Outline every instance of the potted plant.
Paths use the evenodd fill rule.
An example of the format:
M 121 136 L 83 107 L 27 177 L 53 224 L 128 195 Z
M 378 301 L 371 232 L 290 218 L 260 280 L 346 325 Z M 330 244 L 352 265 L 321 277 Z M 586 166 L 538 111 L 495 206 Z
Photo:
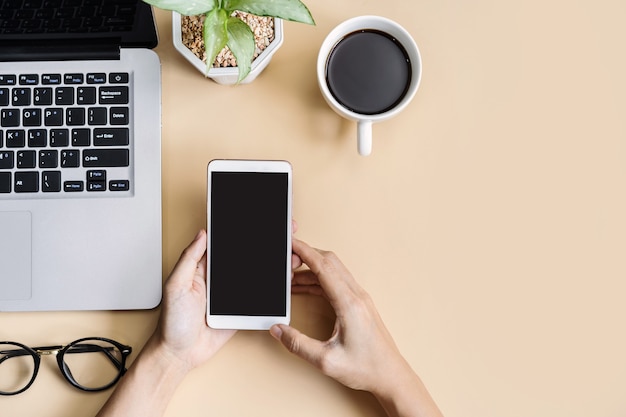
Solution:
M 313 19 L 307 7 L 299 0 L 198 0 L 194 1 L 184 0 L 143 0 L 148 3 L 162 9 L 173 11 L 174 32 L 177 30 L 177 22 L 181 21 L 181 16 L 203 16 L 202 27 L 203 40 L 207 64 L 203 64 L 205 74 L 218 82 L 227 84 L 249 82 L 265 67 L 278 46 L 282 43 L 282 23 L 281 19 L 310 24 L 315 24 Z M 248 24 L 241 19 L 241 13 L 273 18 L 274 24 L 274 41 L 257 58 L 253 64 L 255 52 L 255 35 Z M 231 51 L 236 61 L 236 79 L 231 76 L 221 77 L 219 73 L 222 68 L 213 68 L 214 60 L 226 46 Z M 187 49 L 188 53 L 179 49 L 187 59 L 191 61 L 193 57 L 193 53 Z M 254 67 L 254 73 L 250 74 Z

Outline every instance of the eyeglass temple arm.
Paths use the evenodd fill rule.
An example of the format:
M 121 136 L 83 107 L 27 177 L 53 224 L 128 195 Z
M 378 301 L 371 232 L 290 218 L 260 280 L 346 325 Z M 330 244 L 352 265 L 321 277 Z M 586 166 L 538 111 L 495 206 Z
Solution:
M 115 347 L 103 347 L 98 345 L 92 344 L 78 344 L 80 345 L 75 345 L 66 351 L 67 354 L 74 353 L 82 353 L 101 352 L 105 354 L 109 359 L 117 368 L 121 368 L 122 364 L 111 352 L 115 350 Z M 126 350 L 122 350 L 123 353 Z

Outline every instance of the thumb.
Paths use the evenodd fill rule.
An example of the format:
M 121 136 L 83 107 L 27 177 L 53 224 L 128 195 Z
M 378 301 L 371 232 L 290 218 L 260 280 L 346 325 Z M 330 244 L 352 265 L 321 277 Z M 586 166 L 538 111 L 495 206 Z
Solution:
M 324 343 L 303 334 L 296 329 L 287 325 L 279 324 L 271 327 L 270 332 L 273 337 L 278 340 L 292 353 L 319 368 L 325 350 Z

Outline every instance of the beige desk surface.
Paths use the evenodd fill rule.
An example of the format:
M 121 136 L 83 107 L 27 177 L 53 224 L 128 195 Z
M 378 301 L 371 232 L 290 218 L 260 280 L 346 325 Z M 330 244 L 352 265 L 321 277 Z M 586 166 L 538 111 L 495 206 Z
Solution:
M 295 171 L 294 214 L 300 225 L 299 238 L 337 252 L 374 298 L 400 348 L 425 381 L 446 416 L 482 417 L 527 416 L 566 417 L 623 417 L 626 413 L 626 255 L 626 2 L 614 0 L 491 1 L 309 0 L 317 27 L 285 23 L 286 41 L 264 73 L 252 84 L 235 88 L 220 86 L 202 77 L 172 48 L 170 13 L 157 12 L 163 80 L 163 231 L 164 275 L 170 271 L 181 250 L 205 222 L 205 166 L 211 158 L 283 158 L 291 161 Z M 169 416 L 382 416 L 383 412 L 369 394 L 346 390 L 288 354 L 266 332 L 239 333 L 214 359 L 187 377 L 167 411 Z M 359 14 L 378 14 L 397 20 L 411 32 L 421 49 L 425 69 L 420 90 L 408 109 L 395 119 L 376 125 L 373 155 L 366 158 L 356 155 L 355 125 L 338 117 L 324 103 L 315 81 L 315 61 L 322 39 L 339 22 Z M 159 311 L 132 312 L 0 313 L 0 332 L 26 344 L 63 343 L 88 335 L 104 335 L 130 343 L 138 352 L 154 329 Z M 39 378 L 28 392 L 13 398 L 0 398 L 0 414 L 4 416 L 93 416 L 111 392 L 92 395 L 79 392 L 60 380 L 53 358 L 45 358 Z M 293 324 L 316 337 L 328 336 L 333 319 L 323 302 L 297 296 L 293 303 Z

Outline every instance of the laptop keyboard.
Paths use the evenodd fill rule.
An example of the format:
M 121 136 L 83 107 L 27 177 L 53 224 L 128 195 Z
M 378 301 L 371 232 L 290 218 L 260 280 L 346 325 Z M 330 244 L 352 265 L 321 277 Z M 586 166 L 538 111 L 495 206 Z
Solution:
M 89 72 L 85 73 L 44 73 L 0 74 L 0 199 L 18 196 L 29 198 L 69 196 L 74 197 L 105 196 L 119 196 L 128 194 L 132 187 L 131 116 L 130 77 L 128 72 Z
M 118 1 L 114 3 L 104 0 L 0 0 L 0 34 L 42 33 L 89 32 L 114 32 L 131 30 L 137 5 L 137 0 Z

